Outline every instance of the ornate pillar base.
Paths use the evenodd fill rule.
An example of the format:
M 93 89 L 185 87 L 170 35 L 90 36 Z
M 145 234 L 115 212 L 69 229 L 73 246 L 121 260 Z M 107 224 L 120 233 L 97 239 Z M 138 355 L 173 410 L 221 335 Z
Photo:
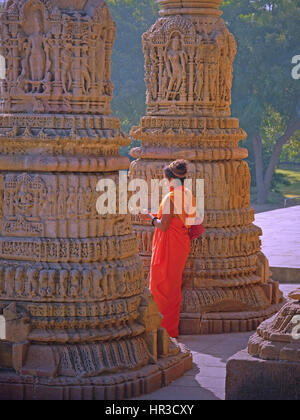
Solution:
M 195 314 L 181 313 L 180 328 L 180 334 L 186 335 L 193 334 L 213 334 L 230 333 L 254 331 L 258 327 L 260 323 L 267 319 L 275 313 L 279 311 L 282 306 L 282 302 L 278 304 L 273 304 L 264 310 L 252 312 L 212 312 L 196 316 Z
M 188 350 L 181 346 L 181 352 L 176 355 L 164 358 L 160 358 L 156 364 L 147 365 L 136 370 L 97 376 L 89 378 L 61 376 L 54 378 L 49 378 L 37 375 L 21 375 L 17 374 L 11 369 L 0 368 L 0 400 L 120 400 L 137 397 L 141 395 L 153 392 L 158 389 L 168 385 L 173 381 L 181 377 L 184 373 L 192 368 L 192 358 Z

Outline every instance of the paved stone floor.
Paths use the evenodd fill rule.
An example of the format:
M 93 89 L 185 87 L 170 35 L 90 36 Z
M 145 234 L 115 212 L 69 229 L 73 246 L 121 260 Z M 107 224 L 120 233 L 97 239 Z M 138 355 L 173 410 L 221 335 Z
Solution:
M 294 206 L 265 212 L 261 213 L 255 214 L 255 224 L 263 229 L 262 242 L 262 249 L 269 260 L 270 267 L 283 267 L 300 268 L 300 206 Z
M 213 335 L 181 336 L 178 340 L 187 345 L 192 352 L 194 364 L 193 369 L 167 387 L 161 389 L 153 393 L 137 398 L 137 400 L 225 400 L 225 394 L 226 361 L 237 352 L 247 347 L 248 341 L 253 332 L 247 333 L 223 334 Z M 291 285 L 281 285 L 281 289 L 285 296 L 297 287 L 295 284 Z

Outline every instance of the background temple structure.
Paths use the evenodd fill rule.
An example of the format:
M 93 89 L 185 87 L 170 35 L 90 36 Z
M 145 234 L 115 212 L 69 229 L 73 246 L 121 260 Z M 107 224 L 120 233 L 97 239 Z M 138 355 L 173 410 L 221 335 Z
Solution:
M 239 141 L 245 138 L 246 134 L 239 126 L 239 121 L 230 114 L 233 62 L 237 49 L 234 37 L 227 29 L 218 9 L 221 0 L 158 0 L 161 6 L 160 17 L 143 36 L 143 46 L 145 58 L 145 72 L 147 115 L 142 118 L 139 127 L 133 127 L 131 133 L 134 139 L 141 140 L 142 146 L 132 150 L 132 156 L 137 159 L 131 164 L 130 178 L 143 178 L 151 184 L 151 179 L 163 178 L 163 167 L 175 159 L 184 158 L 190 161 L 190 173 L 195 188 L 195 179 L 204 179 L 205 214 L 204 218 L 205 234 L 198 240 L 193 241 L 191 253 L 184 271 L 180 331 L 187 334 L 233 332 L 253 330 L 262 321 L 279 310 L 282 298 L 277 283 L 270 278 L 268 261 L 261 251 L 261 229 L 254 224 L 254 211 L 250 204 L 250 170 L 244 159 L 248 156 L 247 149 L 239 147 Z M 134 225 L 139 241 L 140 254 L 143 258 L 145 272 L 149 273 L 153 230 L 150 225 L 134 216 Z
M 110 77 L 110 57 L 115 34 L 115 25 L 103 0 L 7 0 L 0 11 L 0 54 L 5 57 L 6 77 L 0 81 L 0 247 L 0 317 L 5 327 L 5 335 L 0 337 L 0 399 L 119 399 L 132 397 L 167 384 L 191 367 L 191 354 L 172 341 L 160 326 L 161 319 L 153 299 L 147 294 L 136 242 L 129 215 L 99 215 L 96 210 L 97 193 L 96 186 L 99 179 L 108 178 L 118 182 L 118 171 L 129 167 L 129 160 L 118 155 L 119 147 L 130 143 L 120 130 L 119 120 L 109 115 L 113 87 Z

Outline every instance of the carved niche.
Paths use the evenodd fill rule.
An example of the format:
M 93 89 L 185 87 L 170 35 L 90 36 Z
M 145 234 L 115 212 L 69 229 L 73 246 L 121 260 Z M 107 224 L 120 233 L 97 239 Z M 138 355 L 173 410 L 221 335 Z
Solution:
M 5 59 L 6 78 L 0 80 L 0 90 L 1 94 L 0 109 L 4 112 L 29 112 L 33 110 L 37 112 L 80 112 L 109 114 L 113 86 L 110 79 L 110 56 L 115 34 L 115 26 L 102 0 L 71 1 L 23 0 L 6 1 L 0 13 L 0 53 Z
M 45 202 L 47 195 L 47 188 L 44 181 L 37 175 L 31 176 L 25 173 L 20 175 L 8 175 L 4 178 L 3 213 L 2 234 L 6 234 L 12 236 L 19 236 L 20 234 L 31 235 L 42 235 L 44 227 L 40 220 L 39 214 Z
M 222 20 L 212 16 L 198 17 L 196 23 L 188 16 L 178 16 L 173 17 L 161 18 L 143 35 L 143 41 L 145 60 L 145 79 L 147 94 L 148 114 L 185 114 L 191 112 L 196 112 L 201 115 L 218 111 L 220 115 L 230 115 L 232 72 L 232 66 L 236 51 L 236 43 L 234 38 L 230 33 Z

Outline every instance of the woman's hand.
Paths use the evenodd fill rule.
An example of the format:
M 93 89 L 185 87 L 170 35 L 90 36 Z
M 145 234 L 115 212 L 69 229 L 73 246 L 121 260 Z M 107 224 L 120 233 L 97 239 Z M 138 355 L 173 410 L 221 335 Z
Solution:
M 148 221 L 153 219 L 153 216 L 147 211 L 149 210 L 143 209 L 140 214 L 140 219 L 143 221 Z

